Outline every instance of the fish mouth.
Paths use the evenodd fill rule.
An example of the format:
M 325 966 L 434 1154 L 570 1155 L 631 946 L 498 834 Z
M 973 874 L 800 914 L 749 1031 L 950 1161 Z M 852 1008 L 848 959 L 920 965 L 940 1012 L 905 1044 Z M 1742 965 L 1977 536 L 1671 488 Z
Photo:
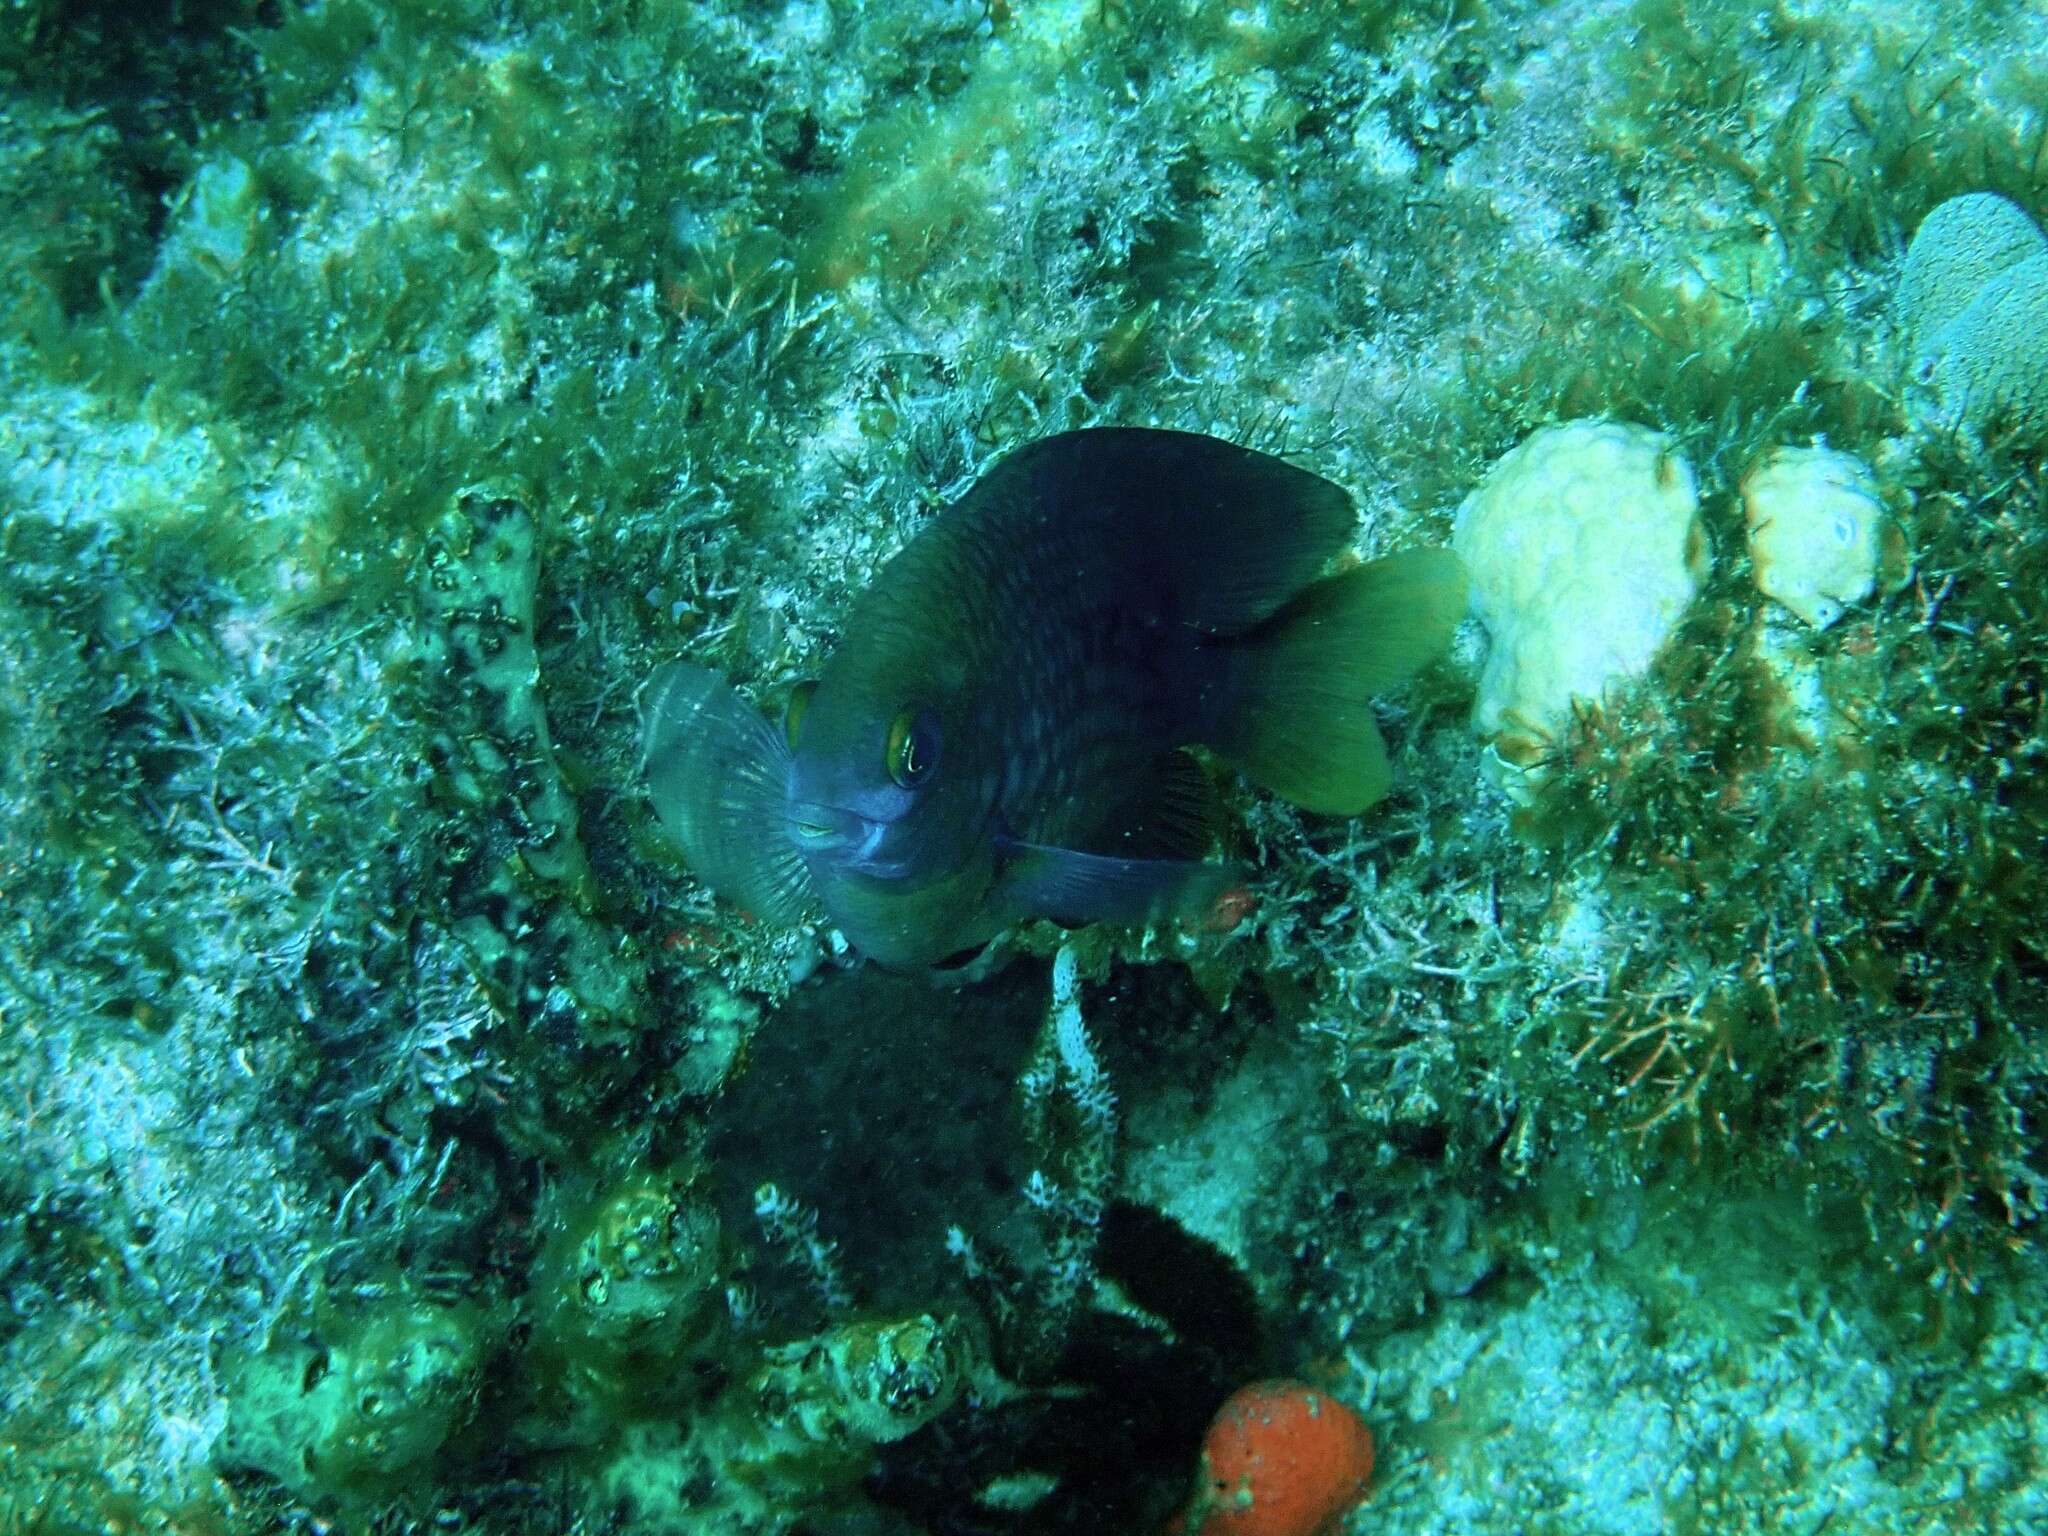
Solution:
M 810 852 L 824 852 L 857 844 L 869 834 L 870 820 L 855 812 L 823 803 L 791 801 L 785 809 L 786 824 L 799 847 Z
M 900 879 L 910 872 L 910 861 L 900 857 L 881 857 L 881 847 L 891 824 L 847 809 L 815 803 L 795 803 L 788 808 L 788 827 L 799 850 L 807 859 L 821 860 L 841 870 L 880 880 Z

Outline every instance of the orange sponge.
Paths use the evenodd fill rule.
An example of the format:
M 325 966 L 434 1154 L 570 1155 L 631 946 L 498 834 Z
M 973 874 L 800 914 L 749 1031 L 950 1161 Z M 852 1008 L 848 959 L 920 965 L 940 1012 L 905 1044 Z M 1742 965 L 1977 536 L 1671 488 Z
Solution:
M 1239 1389 L 1223 1404 L 1206 1435 L 1197 1487 L 1186 1511 L 1168 1529 L 1169 1536 L 1325 1536 L 1367 1494 L 1374 1465 L 1374 1439 L 1356 1412 L 1321 1391 L 1294 1380 L 1258 1382 Z

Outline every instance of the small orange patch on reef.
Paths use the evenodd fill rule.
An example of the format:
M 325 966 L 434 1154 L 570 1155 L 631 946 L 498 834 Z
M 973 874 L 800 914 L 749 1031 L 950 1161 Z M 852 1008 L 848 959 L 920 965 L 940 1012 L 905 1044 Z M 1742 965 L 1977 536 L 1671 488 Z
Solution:
M 1373 1434 L 1356 1412 L 1326 1393 L 1294 1380 L 1256 1382 L 1236 1391 L 1219 1410 L 1205 1438 L 1196 1487 L 1186 1510 L 1167 1526 L 1164 1536 L 1333 1536 L 1343 1516 L 1363 1500 L 1369 1488 L 1375 1459 Z
M 1229 933 L 1257 910 L 1257 897 L 1246 885 L 1231 886 L 1218 895 L 1210 907 L 1198 921 L 1197 926 L 1200 931 L 1214 934 Z

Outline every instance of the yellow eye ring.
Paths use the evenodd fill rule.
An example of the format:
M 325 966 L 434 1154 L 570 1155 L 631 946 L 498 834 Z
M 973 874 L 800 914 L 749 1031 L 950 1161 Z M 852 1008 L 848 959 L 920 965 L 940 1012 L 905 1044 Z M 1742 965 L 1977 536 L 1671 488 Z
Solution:
M 814 678 L 798 682 L 789 694 L 785 707 L 783 725 L 786 742 L 793 751 L 798 746 L 802 723 L 818 684 Z
M 902 788 L 914 788 L 928 777 L 938 760 L 938 734 L 935 721 L 929 712 L 905 707 L 892 719 L 886 736 L 884 754 L 885 765 L 892 780 Z

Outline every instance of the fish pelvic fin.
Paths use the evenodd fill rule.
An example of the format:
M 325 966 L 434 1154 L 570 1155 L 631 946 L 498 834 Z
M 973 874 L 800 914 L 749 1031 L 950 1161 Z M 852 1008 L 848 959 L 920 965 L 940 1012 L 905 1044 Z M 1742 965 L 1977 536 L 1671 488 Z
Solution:
M 1037 844 L 1006 842 L 1002 846 L 1003 862 L 994 895 L 1001 908 L 1014 919 L 1047 918 L 1071 928 L 1101 921 L 1133 926 L 1174 921 L 1203 922 L 1212 919 L 1224 895 L 1242 883 L 1240 873 L 1230 866 L 1190 860 L 1123 858 Z
M 713 670 L 678 662 L 656 671 L 642 693 L 642 771 L 658 819 L 681 847 L 692 871 L 721 896 L 763 920 L 788 925 L 815 915 L 817 904 L 809 873 L 787 830 L 787 784 L 790 753 L 783 732 L 747 703 Z
M 1445 649 L 1467 606 L 1467 577 L 1461 561 L 1448 549 L 1415 549 L 1394 554 L 1313 583 L 1258 629 L 1231 644 L 1225 653 L 1231 673 L 1227 707 L 1208 744 L 1256 782 L 1307 811 L 1340 816 L 1356 815 L 1385 796 L 1393 782 L 1387 752 L 1370 707 L 1373 696 L 1407 679 Z

